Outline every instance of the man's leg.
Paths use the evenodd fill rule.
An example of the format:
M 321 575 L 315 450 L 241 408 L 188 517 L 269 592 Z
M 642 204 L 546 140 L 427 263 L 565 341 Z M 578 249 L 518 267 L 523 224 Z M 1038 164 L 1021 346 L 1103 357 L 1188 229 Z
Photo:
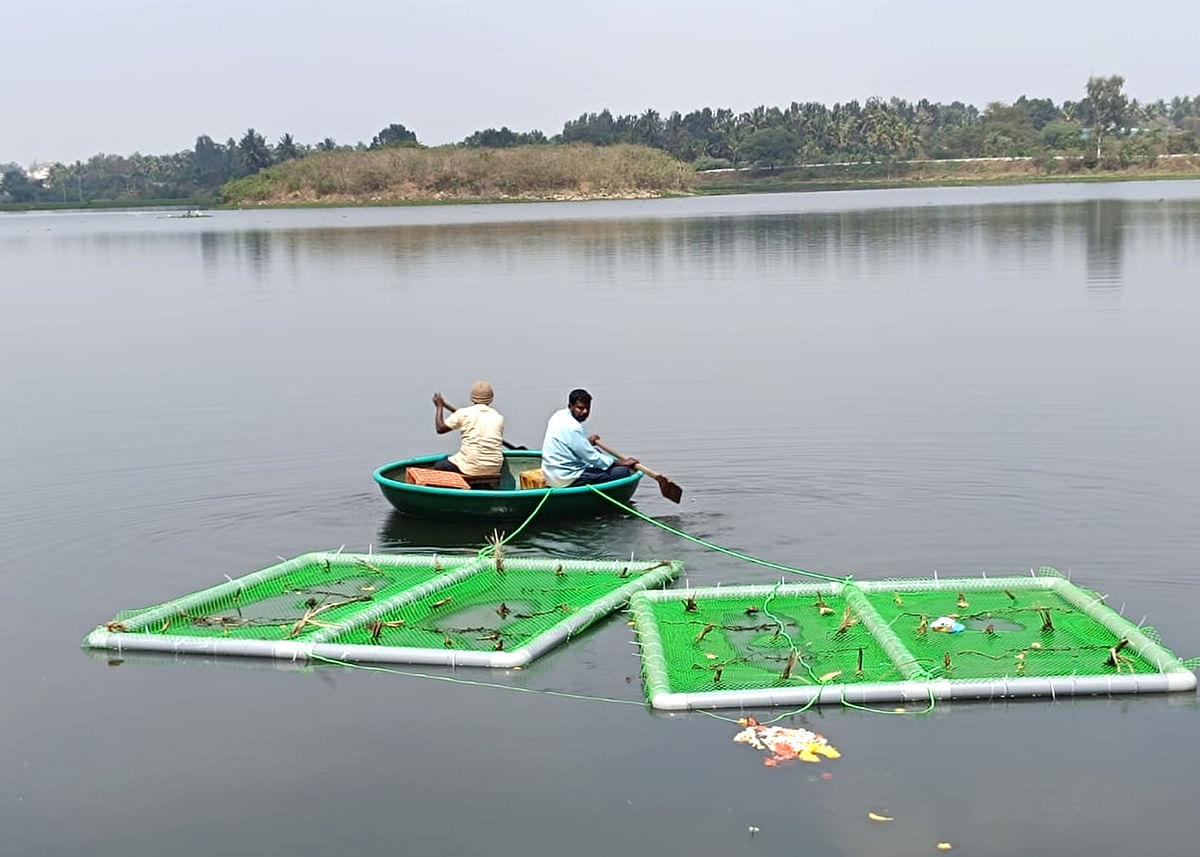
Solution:
M 632 474 L 632 469 L 625 466 L 613 465 L 606 469 L 587 467 L 581 475 L 572 483 L 572 487 L 607 482 L 626 477 Z
M 621 465 L 612 465 L 607 471 L 609 475 L 607 481 L 611 481 L 621 479 L 630 476 L 634 473 L 633 469 L 629 467 Z
M 453 463 L 447 457 L 439 460 L 432 466 L 435 470 L 461 473 L 462 471 Z

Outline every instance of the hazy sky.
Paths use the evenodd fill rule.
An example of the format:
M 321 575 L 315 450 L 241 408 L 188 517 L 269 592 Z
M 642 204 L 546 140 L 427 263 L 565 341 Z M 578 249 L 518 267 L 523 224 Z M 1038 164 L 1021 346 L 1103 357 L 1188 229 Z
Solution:
M 190 148 L 201 133 L 222 142 L 253 127 L 273 143 L 286 131 L 305 144 L 332 137 L 339 143 L 366 142 L 388 123 L 403 123 L 426 144 L 452 143 L 488 126 L 559 133 L 565 121 L 606 107 L 617 113 L 727 107 L 739 112 L 761 105 L 785 107 L 792 101 L 838 102 L 875 96 L 973 103 L 1012 102 L 1021 95 L 1079 100 L 1089 75 L 1122 74 L 1128 95 L 1144 100 L 1200 94 L 1200 3 L 1195 0 L 1008 0 L 988 3 L 944 0 L 809 2 L 802 0 L 694 0 L 688 3 L 629 0 L 583 3 L 566 0 L 206 0 L 6 0 L 0 7 L 0 162 L 71 161 L 102 152 L 163 154 Z

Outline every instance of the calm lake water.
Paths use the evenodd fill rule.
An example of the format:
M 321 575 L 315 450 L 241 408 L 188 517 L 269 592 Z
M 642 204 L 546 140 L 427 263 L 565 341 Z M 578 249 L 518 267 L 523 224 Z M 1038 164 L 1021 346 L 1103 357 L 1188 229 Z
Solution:
M 81 637 L 122 609 L 165 600 L 310 550 L 478 549 L 491 526 L 429 525 L 394 516 L 370 477 L 383 462 L 455 448 L 432 431 L 432 391 L 460 403 L 477 376 L 493 382 L 511 441 L 538 446 L 547 416 L 579 385 L 596 396 L 589 429 L 683 485 L 684 503 L 673 507 L 644 484 L 637 507 L 687 532 L 766 559 L 841 576 L 1013 573 L 1052 564 L 1154 626 L 1181 657 L 1200 655 L 1200 459 L 1200 182 L 832 193 L 574 204 L 223 212 L 201 220 L 132 212 L 0 214 L 0 394 L 0 574 L 9 647 L 0 717 L 0 853 L 24 855 L 402 854 L 555 855 L 713 854 L 930 855 L 945 840 L 961 855 L 1193 854 L 1199 846 L 1200 710 L 1195 695 L 940 705 L 927 717 L 822 709 L 788 721 L 819 730 L 845 754 L 838 762 L 773 769 L 733 739 L 737 726 L 702 713 L 666 716 L 645 708 L 632 630 L 619 615 L 520 672 L 282 668 L 265 663 L 108 657 L 80 650 Z M 773 581 L 775 573 L 701 549 L 629 516 L 533 527 L 511 545 L 520 554 L 683 559 L 690 584 Z M 868 822 L 868 810 L 896 817 L 890 825 Z

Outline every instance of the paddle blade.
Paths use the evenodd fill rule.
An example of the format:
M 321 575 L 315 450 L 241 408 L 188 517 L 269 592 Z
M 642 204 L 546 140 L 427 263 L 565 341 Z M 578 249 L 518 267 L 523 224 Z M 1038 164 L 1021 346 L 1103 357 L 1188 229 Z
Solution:
M 667 477 L 660 474 L 655 477 L 659 485 L 661 494 L 663 497 L 676 504 L 680 503 L 682 495 L 682 488 Z

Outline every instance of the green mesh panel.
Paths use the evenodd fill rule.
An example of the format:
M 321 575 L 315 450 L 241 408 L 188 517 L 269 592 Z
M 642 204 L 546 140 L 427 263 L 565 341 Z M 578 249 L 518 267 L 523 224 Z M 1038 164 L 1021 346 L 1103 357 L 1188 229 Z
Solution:
M 914 592 L 868 592 L 864 594 L 924 670 L 932 675 L 953 679 L 986 679 L 1010 676 L 1118 675 L 1118 667 L 1113 665 L 1110 650 L 1121 638 L 1051 590 L 999 589 L 990 590 Z M 1119 673 L 1159 673 L 1156 667 L 1127 646 L 1120 650 Z M 951 617 L 965 627 L 960 633 L 930 631 L 928 625 L 941 616 Z
M 474 561 L 475 557 L 440 557 L 433 563 L 393 565 L 380 559 L 341 554 L 335 558 L 316 559 L 280 576 L 269 576 L 271 569 L 232 582 L 243 585 L 214 587 L 214 596 L 186 608 L 181 607 L 159 622 L 137 630 L 141 633 L 190 637 L 217 636 L 263 640 L 306 639 L 318 630 L 348 618 L 365 607 Z M 144 609 L 122 612 L 115 618 L 117 623 L 132 622 L 148 611 Z
M 826 685 L 884 684 L 935 679 L 966 683 L 996 681 L 1151 675 L 1182 669 L 1177 657 L 1161 646 L 1158 633 L 1150 626 L 1137 627 L 1103 604 L 1101 596 L 1068 583 L 1055 569 L 1046 568 L 1027 578 L 860 581 L 846 584 L 716 588 L 636 596 L 634 607 L 642 649 L 647 695 L 653 700 L 657 694 L 688 694 L 727 704 L 737 704 L 736 693 Z M 960 632 L 939 632 L 932 626 L 943 616 L 962 624 Z
M 392 555 L 309 554 L 153 607 L 124 611 L 100 630 L 129 637 L 219 638 L 460 650 L 481 652 L 512 651 L 559 624 L 567 623 L 561 634 L 576 631 L 618 608 L 634 589 L 666 582 L 681 571 L 680 563 L 524 559 L 481 559 L 477 556 L 439 557 Z
M 520 559 L 502 560 L 502 571 L 491 560 L 478 572 L 325 641 L 334 644 L 372 644 L 393 647 L 436 648 L 483 651 L 514 650 L 568 618 L 656 568 L 671 567 L 671 563 L 639 564 L 612 562 L 523 563 Z
M 855 613 L 840 596 L 712 597 L 691 597 L 682 591 L 677 599 L 653 602 L 653 616 L 666 652 L 670 690 L 682 693 L 718 690 L 735 690 L 812 685 L 835 681 L 899 681 L 903 677 Z M 783 677 L 794 649 L 796 656 L 787 678 Z

